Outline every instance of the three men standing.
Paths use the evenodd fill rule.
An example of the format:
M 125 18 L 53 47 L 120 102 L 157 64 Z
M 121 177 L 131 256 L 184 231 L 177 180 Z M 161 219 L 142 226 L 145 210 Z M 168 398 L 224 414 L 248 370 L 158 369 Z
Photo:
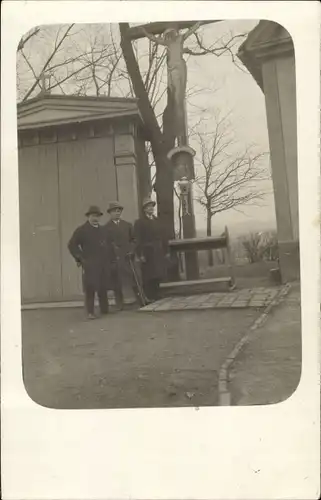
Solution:
M 108 314 L 108 303 L 107 290 L 114 290 L 117 308 L 123 310 L 124 302 L 124 290 L 130 291 L 138 296 L 137 284 L 134 280 L 133 271 L 135 267 L 134 261 L 136 256 L 141 265 L 143 293 L 146 299 L 151 302 L 159 298 L 160 282 L 165 278 L 166 274 L 168 251 L 168 243 L 166 239 L 159 220 L 154 215 L 155 202 L 148 198 L 143 201 L 143 216 L 135 222 L 134 228 L 130 223 L 121 219 L 123 207 L 119 202 L 111 202 L 107 211 L 111 218 L 104 227 L 100 225 L 102 213 L 98 207 L 92 206 L 86 214 L 87 222 L 76 229 L 68 245 L 69 251 L 83 271 L 83 285 L 85 296 L 85 302 L 88 318 L 94 319 L 94 303 L 95 295 L 98 295 L 101 314 Z

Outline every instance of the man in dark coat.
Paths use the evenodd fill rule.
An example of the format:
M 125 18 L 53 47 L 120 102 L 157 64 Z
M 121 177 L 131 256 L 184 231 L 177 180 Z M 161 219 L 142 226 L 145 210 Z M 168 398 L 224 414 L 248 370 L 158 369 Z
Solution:
M 83 285 L 85 297 L 85 304 L 89 320 L 94 318 L 94 303 L 96 292 L 98 296 L 101 315 L 104 315 L 109 312 L 107 292 L 109 277 L 109 269 L 108 264 L 111 252 L 105 236 L 105 232 L 103 228 L 100 224 L 100 219 L 103 214 L 98 206 L 91 206 L 86 214 L 87 220 L 84 224 L 77 228 L 70 239 L 68 246 L 70 252 L 79 267 L 81 266 L 83 271 Z
M 135 256 L 135 242 L 132 224 L 122 219 L 123 206 L 117 201 L 111 202 L 107 211 L 111 218 L 104 227 L 107 241 L 111 244 L 113 252 L 111 267 L 111 280 L 115 295 L 116 303 L 119 310 L 123 309 L 124 303 L 124 294 L 131 295 L 131 299 L 135 300 L 133 278 L 129 260 Z
M 141 263 L 142 276 L 144 292 L 149 301 L 156 301 L 159 297 L 160 282 L 166 277 L 167 263 L 169 257 L 168 252 L 168 242 L 164 235 L 165 234 L 160 223 L 159 219 L 155 217 L 154 212 L 155 202 L 149 198 L 143 200 L 143 216 L 135 222 L 134 231 L 136 242 L 136 253 Z

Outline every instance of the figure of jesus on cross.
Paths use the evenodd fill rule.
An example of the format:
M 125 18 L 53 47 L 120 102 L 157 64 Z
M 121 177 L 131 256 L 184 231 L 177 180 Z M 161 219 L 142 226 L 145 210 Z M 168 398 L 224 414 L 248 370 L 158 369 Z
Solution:
M 185 32 L 181 33 L 177 27 L 172 26 L 164 31 L 163 35 L 157 36 L 150 33 L 142 26 L 142 31 L 146 37 L 155 43 L 166 47 L 167 51 L 167 64 L 168 86 L 169 91 L 172 98 L 174 109 L 176 137 L 178 146 L 187 145 L 187 138 L 186 107 L 185 103 L 187 79 L 187 72 L 186 63 L 183 54 L 187 52 L 184 46 L 184 42 L 201 26 L 202 22 L 197 22 Z

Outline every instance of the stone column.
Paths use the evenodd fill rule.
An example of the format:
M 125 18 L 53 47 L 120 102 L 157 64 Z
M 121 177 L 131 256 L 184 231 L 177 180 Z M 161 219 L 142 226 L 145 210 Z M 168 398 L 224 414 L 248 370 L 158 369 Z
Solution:
M 283 281 L 292 281 L 300 278 L 299 248 L 298 186 L 297 151 L 296 77 L 295 70 L 295 56 L 292 38 L 283 26 L 271 21 L 262 20 L 250 33 L 239 49 L 238 55 L 258 84 L 265 95 L 266 109 L 275 204 L 280 258 L 280 269 Z
M 133 134 L 129 133 L 119 135 L 115 134 L 114 138 L 116 177 L 117 185 L 118 201 L 124 205 L 124 219 L 130 222 L 134 222 L 139 217 L 139 202 L 137 180 L 136 165 L 135 144 Z
M 299 279 L 300 275 L 299 250 L 298 187 L 297 152 L 297 130 L 295 64 L 294 51 L 289 51 L 288 53 L 262 60 L 262 71 L 266 108 L 271 159 L 272 175 L 274 191 L 280 259 L 280 269 L 283 282 Z

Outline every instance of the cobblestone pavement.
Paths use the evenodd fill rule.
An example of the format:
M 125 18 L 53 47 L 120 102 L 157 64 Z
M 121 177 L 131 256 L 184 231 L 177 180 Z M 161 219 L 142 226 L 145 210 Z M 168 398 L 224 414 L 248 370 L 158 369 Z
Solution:
M 259 288 L 251 288 L 222 293 L 211 293 L 182 297 L 171 297 L 162 299 L 139 310 L 142 312 L 148 312 L 155 311 L 159 312 L 170 311 L 218 309 L 241 308 L 264 308 L 276 297 L 280 290 L 280 287 L 266 288 L 263 287 Z
M 218 405 L 218 372 L 225 358 L 261 312 L 252 307 L 247 309 L 172 312 L 167 314 L 154 312 L 141 314 L 136 311 L 122 311 L 94 321 L 85 321 L 83 309 L 66 309 L 23 311 L 22 319 L 23 375 L 26 388 L 30 397 L 40 405 L 55 408 L 121 408 Z
M 229 388 L 232 394 L 232 405 L 246 405 L 271 404 L 283 401 L 290 397 L 298 386 L 301 374 L 301 322 L 300 289 L 298 284 L 291 287 L 290 293 L 281 304 L 272 310 L 263 326 L 258 328 L 238 356 L 232 366 L 230 373 L 230 381 Z

